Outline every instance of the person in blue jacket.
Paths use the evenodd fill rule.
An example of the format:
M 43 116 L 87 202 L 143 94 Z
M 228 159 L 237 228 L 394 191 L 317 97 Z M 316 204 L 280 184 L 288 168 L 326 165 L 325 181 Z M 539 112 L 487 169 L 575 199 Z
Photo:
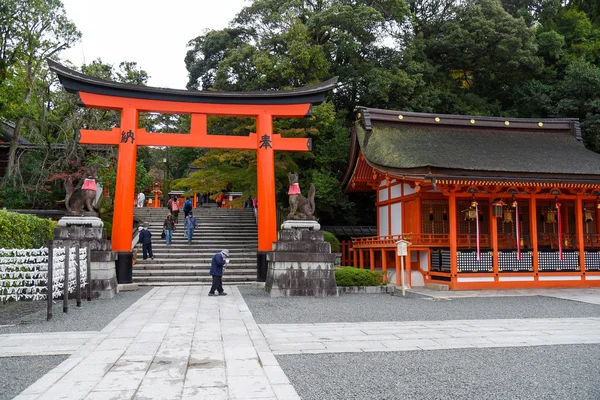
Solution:
M 210 274 L 212 277 L 212 285 L 208 295 L 211 296 L 216 296 L 215 291 L 218 291 L 218 295 L 224 296 L 228 294 L 224 292 L 222 285 L 222 280 L 223 272 L 225 265 L 229 263 L 229 249 L 223 249 L 222 251 L 215 254 L 212 259 L 211 264 Z
M 139 235 L 138 242 L 142 243 L 143 251 L 143 259 L 146 260 L 149 255 L 152 260 L 154 259 L 152 249 L 152 245 L 151 232 L 145 226 L 139 228 Z
M 188 216 L 188 214 L 190 214 L 193 208 L 193 205 L 190 199 L 190 197 L 186 197 L 186 201 L 184 203 L 183 208 L 184 214 L 184 218 Z

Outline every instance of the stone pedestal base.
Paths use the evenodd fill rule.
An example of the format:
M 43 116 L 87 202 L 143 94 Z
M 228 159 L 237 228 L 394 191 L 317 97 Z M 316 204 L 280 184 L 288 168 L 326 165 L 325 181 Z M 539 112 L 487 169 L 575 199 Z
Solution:
M 291 296 L 306 296 L 325 297 L 338 295 L 334 272 L 335 254 L 330 253 L 330 244 L 323 241 L 324 232 L 302 229 L 280 230 L 280 236 L 274 247 L 274 251 L 267 253 L 268 270 L 265 289 L 272 297 Z
M 59 222 L 59 227 L 55 228 L 53 235 L 55 245 L 62 246 L 65 242 L 78 243 L 81 248 L 88 248 L 90 251 L 89 257 L 90 261 L 90 285 L 93 298 L 114 298 L 118 292 L 115 265 L 115 259 L 116 255 L 112 251 L 111 241 L 106 239 L 106 231 L 103 227 L 102 221 L 94 217 L 63 217 Z

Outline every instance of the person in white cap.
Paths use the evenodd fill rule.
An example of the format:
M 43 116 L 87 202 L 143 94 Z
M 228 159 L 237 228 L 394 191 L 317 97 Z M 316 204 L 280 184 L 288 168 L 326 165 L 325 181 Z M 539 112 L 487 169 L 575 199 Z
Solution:
M 218 291 L 218 295 L 224 296 L 228 294 L 224 292 L 222 285 L 222 280 L 223 272 L 225 265 L 229 263 L 229 249 L 223 249 L 223 250 L 215 254 L 212 259 L 211 264 L 210 274 L 212 277 L 212 285 L 208 295 L 211 296 L 216 296 L 215 291 Z

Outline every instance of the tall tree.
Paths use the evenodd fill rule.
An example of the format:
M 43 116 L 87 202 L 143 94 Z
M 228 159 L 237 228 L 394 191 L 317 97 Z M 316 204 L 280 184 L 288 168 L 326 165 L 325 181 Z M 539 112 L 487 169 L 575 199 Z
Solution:
M 9 159 L 7 173 L 9 177 L 15 173 L 16 155 L 20 135 L 27 118 L 35 112 L 32 100 L 36 87 L 43 79 L 46 67 L 45 59 L 54 57 L 61 51 L 68 48 L 80 38 L 80 34 L 73 23 L 67 19 L 61 0 L 5 0 L 0 12 L 6 13 L 0 21 L 7 27 L 2 27 L 7 36 L 2 39 L 3 53 L 0 68 L 0 77 L 3 72 L 6 76 L 4 84 L 0 86 L 1 93 L 0 98 L 9 98 L 11 103 L 15 103 L 11 111 L 3 112 L 4 118 L 15 120 L 15 128 L 9 151 Z M 6 84 L 6 80 L 10 80 L 11 84 Z

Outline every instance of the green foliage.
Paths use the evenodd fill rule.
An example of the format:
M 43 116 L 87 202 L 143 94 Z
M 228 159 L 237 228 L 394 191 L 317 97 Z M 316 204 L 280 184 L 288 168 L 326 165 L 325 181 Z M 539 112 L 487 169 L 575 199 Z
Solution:
M 15 248 L 30 249 L 43 247 L 47 241 L 52 239 L 53 230 L 58 224 L 54 221 L 40 218 L 30 215 L 8 212 L 0 210 L 0 248 L 4 248 L 11 249 Z
M 331 252 L 334 253 L 339 253 L 340 251 L 340 243 L 336 236 L 330 232 L 324 231 L 324 240 L 329 243 L 330 243 L 331 247 Z
M 335 270 L 336 286 L 379 286 L 383 285 L 383 276 L 381 272 L 364 269 L 360 269 L 352 267 L 342 267 L 342 268 Z

